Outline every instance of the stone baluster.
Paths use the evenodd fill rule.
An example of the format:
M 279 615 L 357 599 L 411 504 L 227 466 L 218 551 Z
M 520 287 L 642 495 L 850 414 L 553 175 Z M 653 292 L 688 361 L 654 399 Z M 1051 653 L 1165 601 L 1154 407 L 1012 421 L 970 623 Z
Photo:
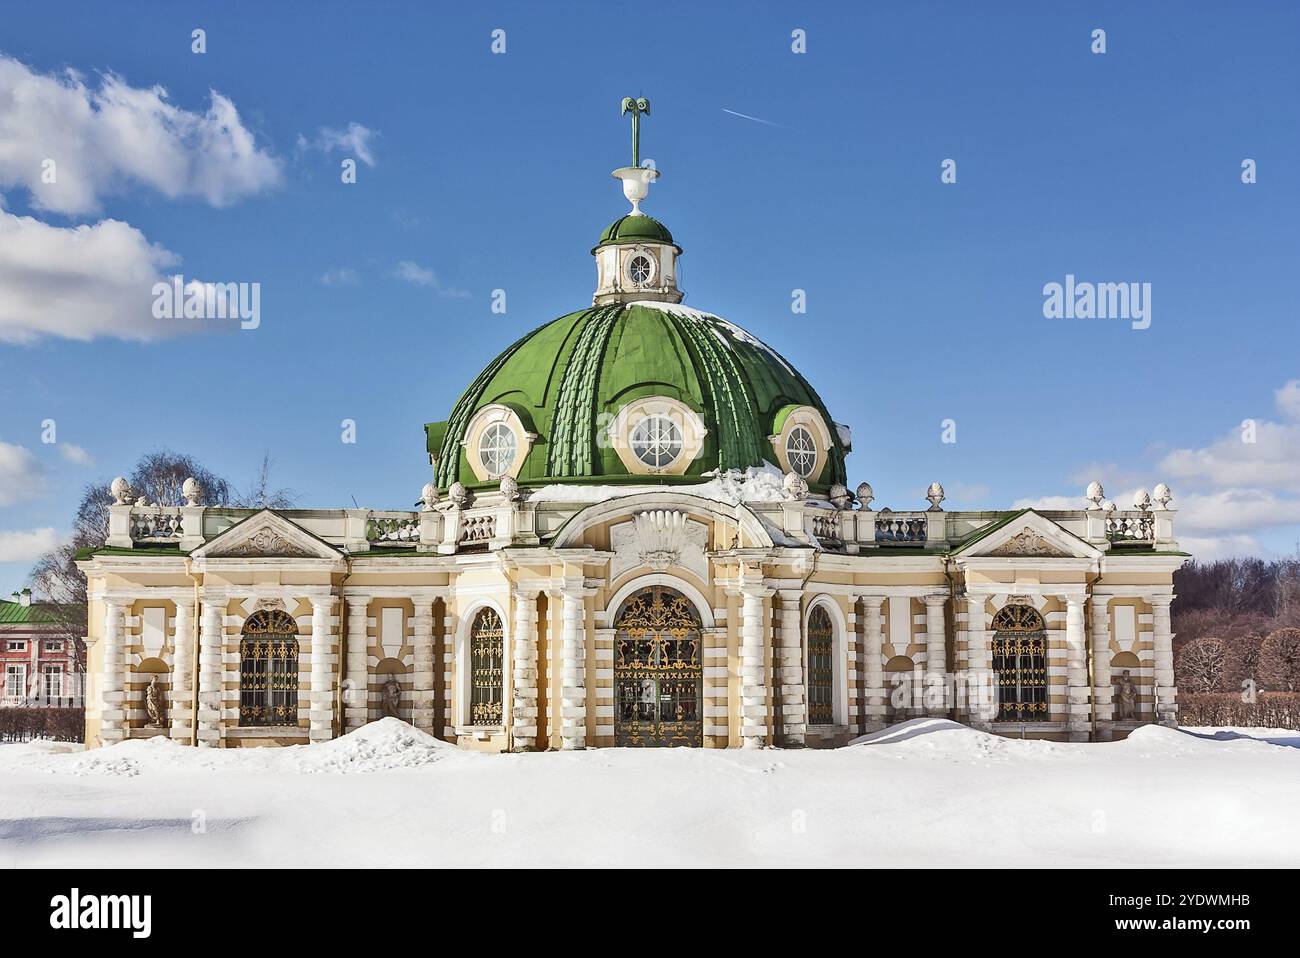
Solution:
M 567 750 L 586 748 L 586 710 L 585 666 L 586 623 L 584 594 L 582 590 L 566 589 L 562 591 L 561 664 L 561 748 Z
M 1091 605 L 1093 680 L 1093 692 L 1097 719 L 1099 723 L 1113 720 L 1113 690 L 1111 674 L 1111 657 L 1109 623 L 1109 596 L 1092 596 Z M 1103 738 L 1109 738 L 1109 730 L 1100 730 Z
M 327 741 L 333 737 L 334 706 L 333 679 L 337 657 L 335 650 L 336 636 L 333 627 L 332 611 L 335 601 L 334 596 L 312 597 L 312 634 L 310 660 L 310 686 L 309 741 L 314 742 Z
M 183 599 L 176 603 L 172 671 L 172 684 L 169 708 L 170 737 L 175 740 L 186 742 L 190 741 L 194 687 L 194 654 L 195 642 L 193 609 L 190 603 Z
M 1087 741 L 1091 721 L 1090 694 L 1087 673 L 1087 658 L 1084 604 L 1084 597 L 1080 595 L 1065 595 L 1066 611 L 1066 627 L 1065 631 L 1066 651 L 1067 705 L 1066 715 L 1067 729 L 1072 741 Z
M 514 601 L 514 633 L 512 645 L 512 675 L 513 685 L 512 722 L 513 750 L 526 751 L 535 748 L 538 732 L 538 666 L 537 595 L 535 591 L 517 590 L 513 593 Z
M 764 659 L 768 636 L 769 625 L 763 600 L 774 591 L 755 585 L 743 585 L 741 589 L 742 600 L 741 653 L 740 669 L 742 714 L 741 723 L 742 748 L 762 748 L 767 742 L 768 709 Z
M 922 597 L 926 608 L 926 675 L 922 702 L 925 706 L 928 714 L 942 716 L 948 713 L 947 688 L 947 646 L 945 632 L 945 604 L 948 598 L 946 594 L 933 594 Z
M 970 724 L 977 727 L 985 727 L 996 717 L 997 699 L 991 669 L 991 660 L 985 624 L 985 597 L 981 595 L 967 595 L 967 675 L 966 692 Z
M 414 701 L 412 718 L 414 726 L 431 734 L 435 733 L 435 681 L 433 603 L 429 598 L 416 598 L 414 613 L 413 663 Z
M 1172 643 L 1174 636 L 1171 623 L 1170 606 L 1174 597 L 1170 594 L 1148 596 L 1147 600 L 1153 610 L 1154 672 L 1155 712 L 1158 723 L 1175 726 L 1177 711 Z
M 788 747 L 801 747 L 806 743 L 807 709 L 804 678 L 801 609 L 802 592 L 798 590 L 783 590 L 779 593 L 781 602 L 780 641 L 777 651 L 777 679 L 783 744 Z
M 123 604 L 115 600 L 104 600 L 105 612 L 103 648 L 100 739 L 107 745 L 122 740 L 127 736 L 127 716 L 123 650 L 125 625 Z
M 368 625 L 368 597 L 354 595 L 347 598 L 346 670 L 344 703 L 346 731 L 351 731 L 364 725 L 369 721 Z
M 221 743 L 221 716 L 224 678 L 223 669 L 224 621 L 225 600 L 204 598 L 200 628 L 199 692 L 198 725 L 197 739 L 200 746 L 213 747 Z
M 882 648 L 882 595 L 866 595 L 861 597 L 864 624 L 862 636 L 863 714 L 861 732 L 867 732 L 883 727 L 886 710 L 886 691 L 884 683 Z

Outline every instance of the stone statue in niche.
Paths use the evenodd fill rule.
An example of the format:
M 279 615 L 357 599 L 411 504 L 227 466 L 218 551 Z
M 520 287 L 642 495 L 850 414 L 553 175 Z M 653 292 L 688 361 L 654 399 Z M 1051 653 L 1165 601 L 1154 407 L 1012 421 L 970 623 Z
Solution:
M 391 675 L 383 687 L 382 710 L 384 717 L 399 717 L 401 694 L 401 688 L 396 678 Z
M 1132 678 L 1129 670 L 1124 670 L 1118 684 L 1117 707 L 1116 719 L 1123 721 L 1137 719 L 1137 688 Z
M 164 726 L 166 715 L 166 708 L 163 699 L 163 691 L 158 684 L 158 676 L 154 675 L 148 684 L 145 695 L 145 704 L 148 717 L 147 728 L 160 728 Z

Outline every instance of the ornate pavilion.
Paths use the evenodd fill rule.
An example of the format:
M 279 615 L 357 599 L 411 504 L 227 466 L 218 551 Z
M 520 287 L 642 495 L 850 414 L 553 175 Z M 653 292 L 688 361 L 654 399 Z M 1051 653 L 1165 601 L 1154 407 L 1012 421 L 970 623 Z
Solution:
M 638 163 L 636 123 L 650 105 L 628 99 L 634 123 L 633 164 L 615 171 L 632 209 L 605 228 L 593 249 L 597 276 L 592 304 L 540 326 L 491 359 L 444 418 L 423 429 L 432 472 L 417 510 L 241 510 L 204 502 L 204 490 L 189 480 L 183 506 L 150 504 L 118 478 L 107 541 L 78 561 L 89 582 L 88 668 L 98 679 L 86 710 L 88 744 L 161 734 L 199 745 L 228 747 L 325 741 L 389 714 L 464 747 L 493 750 L 636 746 L 832 746 L 909 717 L 944 716 L 1000 733 L 1077 740 L 1112 738 L 1146 722 L 1174 722 L 1176 713 L 1170 611 L 1173 572 L 1187 559 L 1173 537 L 1171 495 L 1163 483 L 1119 509 L 1094 482 L 1073 510 L 949 511 L 938 482 L 916 510 L 876 508 L 869 483 L 850 490 L 845 467 L 852 438 L 792 364 L 749 332 L 714 314 L 685 306 L 677 281 L 681 249 L 669 229 L 639 209 L 659 172 Z

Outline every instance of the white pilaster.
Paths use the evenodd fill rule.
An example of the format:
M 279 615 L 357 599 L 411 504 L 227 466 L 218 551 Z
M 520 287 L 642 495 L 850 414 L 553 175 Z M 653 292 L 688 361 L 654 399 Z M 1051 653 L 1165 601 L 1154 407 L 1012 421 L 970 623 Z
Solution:
M 333 735 L 333 723 L 334 715 L 333 676 L 337 659 L 335 650 L 336 638 L 332 625 L 334 620 L 331 614 L 335 601 L 333 596 L 313 597 L 312 631 L 310 671 L 311 681 L 309 720 L 309 738 L 311 742 L 328 741 Z
M 367 658 L 369 640 L 367 634 L 369 598 L 365 596 L 348 596 L 346 600 L 347 616 L 346 655 L 346 671 L 344 697 L 345 725 L 348 732 L 367 724 L 369 715 L 369 680 Z
M 1168 594 L 1148 596 L 1147 600 L 1152 607 L 1153 614 L 1154 670 L 1153 678 L 1154 683 L 1156 721 L 1166 725 L 1175 725 L 1177 720 L 1177 709 L 1172 644 L 1174 636 L 1171 624 L 1170 605 L 1174 596 Z
M 943 716 L 948 714 L 947 689 L 947 650 L 944 609 L 948 596 L 944 594 L 933 594 L 922 597 L 926 607 L 926 676 L 923 694 L 923 702 L 929 715 Z
M 966 700 L 970 724 L 979 727 L 987 727 L 995 717 L 997 708 L 996 693 L 991 672 L 991 660 L 985 624 L 985 597 L 981 595 L 968 595 L 966 599 L 967 609 L 967 641 Z
M 200 746 L 210 747 L 219 745 L 221 738 L 221 716 L 223 689 L 224 600 L 204 598 L 200 625 L 199 698 L 197 739 Z
M 176 603 L 173 651 L 171 694 L 169 708 L 170 737 L 175 740 L 186 742 L 190 741 L 194 687 L 194 653 L 195 645 L 193 607 L 189 602 L 182 600 Z
M 568 750 L 585 748 L 587 718 L 585 676 L 586 616 L 583 590 L 565 589 L 561 591 L 562 599 L 561 654 L 561 749 Z
M 780 592 L 781 612 L 779 643 L 776 652 L 778 699 L 780 707 L 782 744 L 789 747 L 799 747 L 805 744 L 807 724 L 807 708 L 804 676 L 801 607 L 802 592 L 798 590 L 784 590 Z
M 514 635 L 512 645 L 512 667 L 513 689 L 512 718 L 513 749 L 521 751 L 533 749 L 536 745 L 538 712 L 537 707 L 538 692 L 537 643 L 537 592 L 517 590 L 513 593 L 514 603 Z
M 414 701 L 412 719 L 416 727 L 431 734 L 435 733 L 435 673 L 433 631 L 433 602 L 426 598 L 416 598 L 414 611 L 413 662 Z
M 741 736 L 743 748 L 761 748 L 766 744 L 768 715 L 764 659 L 769 629 L 764 607 L 764 599 L 772 594 L 773 590 L 754 585 L 743 585 L 741 589 L 742 598 L 741 655 L 741 699 L 742 705 Z
M 127 715 L 123 653 L 125 623 L 123 606 L 119 601 L 105 600 L 105 609 L 103 662 L 101 676 L 101 740 L 107 745 L 126 738 L 126 719 Z

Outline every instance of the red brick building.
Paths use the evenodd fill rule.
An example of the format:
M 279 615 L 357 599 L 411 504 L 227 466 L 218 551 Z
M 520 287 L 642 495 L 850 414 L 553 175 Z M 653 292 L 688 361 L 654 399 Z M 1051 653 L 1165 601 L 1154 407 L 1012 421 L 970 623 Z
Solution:
M 75 649 L 48 608 L 32 602 L 30 590 L 14 594 L 10 600 L 0 600 L 0 707 L 76 706 L 81 704 L 80 676 L 76 667 Z

